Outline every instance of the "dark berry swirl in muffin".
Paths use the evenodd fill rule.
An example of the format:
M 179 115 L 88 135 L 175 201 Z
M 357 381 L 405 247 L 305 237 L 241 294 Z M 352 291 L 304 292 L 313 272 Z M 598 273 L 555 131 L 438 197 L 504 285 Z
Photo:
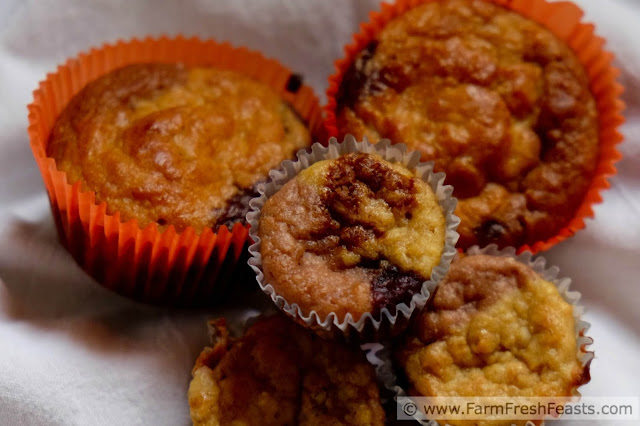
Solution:
M 410 302 L 413 295 L 421 290 L 422 284 L 430 278 L 432 269 L 439 264 L 445 245 L 445 216 L 431 187 L 401 165 L 388 162 L 375 154 L 347 154 L 335 160 L 321 161 L 302 171 L 268 199 L 262 209 L 259 224 L 260 250 L 265 279 L 289 304 L 298 304 L 306 315 L 315 310 L 322 319 L 332 312 L 342 319 L 349 313 L 356 322 L 365 313 L 378 314 L 384 307 L 394 314 L 396 304 Z

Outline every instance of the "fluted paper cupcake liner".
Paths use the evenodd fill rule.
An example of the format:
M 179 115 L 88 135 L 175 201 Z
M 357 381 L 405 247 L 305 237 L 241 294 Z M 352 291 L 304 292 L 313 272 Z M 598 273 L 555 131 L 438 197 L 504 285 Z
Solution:
M 178 36 L 174 38 L 146 38 L 107 44 L 69 60 L 41 82 L 28 109 L 30 145 L 46 186 L 60 241 L 84 270 L 104 286 L 121 294 L 144 302 L 174 305 L 210 305 L 215 303 L 230 284 L 230 277 L 247 243 L 248 227 L 236 223 L 231 230 L 223 225 L 217 232 L 208 227 L 198 234 L 191 226 L 179 233 L 170 225 L 163 231 L 155 224 L 140 228 L 135 220 L 123 222 L 118 212 L 111 212 L 106 204 L 98 202 L 94 191 L 83 191 L 81 182 L 69 182 L 66 173 L 58 169 L 55 160 L 46 154 L 49 135 L 57 118 L 69 102 L 85 85 L 117 68 L 134 63 L 180 63 L 190 66 L 211 66 L 236 71 L 268 85 L 295 109 L 306 122 L 312 134 L 323 134 L 321 113 L 318 101 L 311 88 L 300 84 L 300 78 L 276 61 L 242 47 L 233 47 L 227 43 Z
M 555 266 L 548 266 L 546 259 L 540 256 L 534 258 L 531 252 L 526 252 L 518 255 L 515 248 L 511 247 L 500 250 L 497 245 L 490 245 L 484 248 L 473 246 L 466 252 L 466 256 L 485 255 L 513 258 L 533 269 L 539 276 L 555 285 L 563 299 L 573 307 L 573 314 L 575 321 L 576 343 L 578 354 L 578 358 L 586 372 L 587 382 L 580 384 L 585 385 L 590 379 L 589 372 L 590 364 L 594 357 L 594 352 L 587 348 L 593 344 L 593 339 L 585 334 L 592 325 L 582 319 L 584 308 L 578 303 L 582 295 L 578 292 L 570 289 L 571 279 L 559 276 L 559 268 Z M 388 344 L 383 348 L 377 348 L 369 354 L 370 360 L 376 367 L 378 379 L 387 390 L 395 395 L 395 399 L 411 397 L 397 382 L 394 363 L 390 354 L 391 348 Z M 437 426 L 440 424 L 433 420 L 425 420 L 414 417 L 420 424 L 427 426 Z M 572 389 L 572 397 L 581 397 L 577 386 Z
M 594 217 L 593 206 L 602 201 L 601 192 L 611 187 L 608 179 L 617 173 L 615 165 L 622 157 L 616 147 L 624 139 L 618 128 L 624 121 L 622 114 L 624 103 L 619 99 L 624 89 L 616 80 L 620 73 L 612 64 L 615 55 L 603 49 L 606 41 L 595 33 L 593 24 L 582 22 L 583 12 L 579 7 L 569 1 L 551 2 L 544 0 L 487 0 L 518 13 L 540 24 L 548 29 L 572 49 L 585 69 L 589 78 L 591 91 L 596 101 L 598 116 L 600 149 L 597 166 L 592 182 L 573 218 L 554 236 L 545 240 L 517 247 L 518 253 L 525 251 L 536 253 L 547 250 L 570 237 L 585 227 L 585 219 Z M 326 130 L 330 136 L 339 137 L 336 119 L 337 95 L 344 75 L 357 56 L 391 20 L 419 5 L 438 0 L 398 0 L 392 4 L 382 3 L 380 11 L 370 13 L 368 22 L 361 23 L 359 32 L 354 34 L 351 43 L 344 47 L 345 56 L 335 62 L 335 73 L 329 77 L 327 93 L 327 102 L 324 108 Z
M 407 146 L 400 144 L 392 145 L 389 140 L 383 140 L 373 146 L 365 140 L 358 143 L 352 135 L 347 135 L 341 144 L 334 138 L 330 139 L 326 147 L 318 143 L 314 144 L 310 151 L 300 150 L 297 155 L 298 161 L 284 161 L 280 169 L 270 172 L 270 181 L 258 189 L 261 195 L 250 202 L 251 209 L 247 216 L 247 220 L 250 225 L 250 237 L 254 242 L 249 248 L 250 257 L 249 264 L 256 272 L 259 285 L 278 307 L 301 324 L 325 336 L 344 336 L 348 338 L 365 339 L 378 338 L 399 333 L 405 328 L 413 312 L 422 308 L 438 282 L 443 279 L 456 252 L 455 245 L 459 236 L 456 230 L 460 219 L 453 214 L 457 200 L 451 196 L 453 188 L 444 184 L 445 174 L 433 172 L 433 163 L 420 162 L 419 152 L 407 152 Z M 400 163 L 431 186 L 445 215 L 446 226 L 445 245 L 439 264 L 432 271 L 430 280 L 424 282 L 420 292 L 414 295 L 409 303 L 397 304 L 394 315 L 385 307 L 375 316 L 368 312 L 355 321 L 350 313 L 341 319 L 334 312 L 322 318 L 314 311 L 306 313 L 295 303 L 291 303 L 278 294 L 270 282 L 266 282 L 262 269 L 259 232 L 261 210 L 267 199 L 277 192 L 285 183 L 292 179 L 301 171 L 319 161 L 338 158 L 343 155 L 357 152 L 374 153 L 391 162 Z

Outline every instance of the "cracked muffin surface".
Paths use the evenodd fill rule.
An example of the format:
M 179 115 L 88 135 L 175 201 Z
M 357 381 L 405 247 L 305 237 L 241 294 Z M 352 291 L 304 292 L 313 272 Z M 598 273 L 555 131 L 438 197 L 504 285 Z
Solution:
M 410 385 L 409 395 L 448 397 L 462 396 L 499 397 L 567 397 L 572 395 L 572 391 L 589 380 L 588 366 L 584 368 L 579 359 L 573 307 L 563 299 L 555 285 L 545 280 L 529 267 L 512 258 L 482 255 L 473 255 L 454 261 L 445 280 L 439 285 L 424 310 L 412 325 L 411 331 L 396 350 L 396 357 Z M 482 426 L 512 424 L 485 421 Z M 477 423 L 460 421 L 451 425 L 464 425 Z
M 320 339 L 281 315 L 258 320 L 241 339 L 229 339 L 224 320 L 217 320 L 211 324 L 217 329 L 218 339 L 215 345 L 204 350 L 196 362 L 188 395 L 192 421 L 196 426 L 253 425 L 384 425 L 384 416 L 373 369 L 359 348 Z
M 597 111 L 587 75 L 573 51 L 547 29 L 518 14 L 484 0 L 440 0 L 418 6 L 391 20 L 358 56 L 344 76 L 337 97 L 337 125 L 340 133 L 369 138 L 373 142 L 383 138 L 407 144 L 409 148 L 421 151 L 423 160 L 435 160 L 436 171 L 444 171 L 459 201 L 455 214 L 462 220 L 459 228 L 461 248 L 495 243 L 502 247 L 530 244 L 553 237 L 572 219 L 583 200 L 595 171 L 599 150 Z
M 142 227 L 154 222 L 162 226 L 173 225 L 179 232 L 191 225 L 198 232 L 205 228 L 244 222 L 249 200 L 257 194 L 255 185 L 266 178 L 269 171 L 310 143 L 310 135 L 304 123 L 292 108 L 268 86 L 236 72 L 213 68 L 184 66 L 177 64 L 136 64 L 117 69 L 90 83 L 73 98 L 54 125 L 46 152 L 56 160 L 58 169 L 66 172 L 70 183 L 82 182 L 83 190 L 95 190 L 97 202 L 106 202 L 109 215 L 119 212 L 124 222 L 135 218 Z
M 289 304 L 297 304 L 306 316 L 314 310 L 322 320 L 333 312 L 341 322 L 350 313 L 355 322 L 366 313 L 378 314 L 384 307 L 394 313 L 396 305 L 403 302 L 408 304 L 414 294 L 420 292 L 423 282 L 430 279 L 432 269 L 439 264 L 444 249 L 446 228 L 444 213 L 431 187 L 401 165 L 388 162 L 374 154 L 354 153 L 332 160 L 321 161 L 300 172 L 267 200 L 261 211 L 258 233 L 261 241 L 260 251 L 265 279 Z

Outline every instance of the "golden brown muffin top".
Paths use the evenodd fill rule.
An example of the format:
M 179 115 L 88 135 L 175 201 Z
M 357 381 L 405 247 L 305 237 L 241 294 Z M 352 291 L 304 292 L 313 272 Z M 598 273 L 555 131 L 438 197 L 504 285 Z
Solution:
M 419 6 L 390 21 L 360 55 L 345 75 L 338 98 L 338 128 L 342 134 L 351 133 L 358 137 L 366 136 L 373 141 L 383 138 L 405 143 L 412 149 L 421 151 L 423 160 L 435 160 L 437 171 L 444 171 L 459 201 L 455 214 L 461 218 L 460 247 L 496 243 L 501 246 L 520 246 L 553 237 L 573 217 L 590 185 L 599 153 L 597 111 L 584 69 L 571 49 L 548 30 L 523 16 L 484 0 L 440 0 Z
M 220 336 L 214 347 L 205 349 L 196 362 L 188 395 L 194 425 L 211 426 L 240 425 L 384 425 L 384 418 L 373 368 L 358 348 L 322 340 L 285 317 L 278 315 L 257 321 L 240 340 L 229 339 L 223 319 L 213 322 Z
M 81 181 L 85 190 L 95 190 L 97 201 L 106 202 L 108 213 L 120 212 L 122 220 L 136 219 L 141 227 L 156 222 L 161 225 L 174 225 L 179 232 L 190 225 L 199 231 L 206 227 L 214 227 L 243 220 L 256 184 L 266 178 L 268 171 L 293 156 L 296 151 L 310 143 L 310 136 L 304 124 L 292 109 L 268 86 L 235 72 L 212 68 L 191 68 L 177 64 L 136 64 L 115 70 L 89 84 L 74 97 L 58 119 L 50 136 L 47 153 L 56 160 L 58 168 L 66 172 L 70 182 Z
M 569 397 L 573 390 L 590 379 L 588 369 L 583 367 L 578 357 L 575 323 L 572 306 L 563 299 L 554 284 L 545 280 L 529 267 L 512 258 L 483 255 L 475 255 L 454 261 L 445 280 L 439 284 L 425 309 L 416 320 L 410 334 L 400 346 L 396 355 L 410 383 L 410 395 L 437 396 Z M 485 426 L 512 423 L 486 422 Z M 451 422 L 452 426 L 468 424 Z
M 337 159 L 318 162 L 301 172 L 267 200 L 261 212 L 258 234 L 261 240 L 262 265 L 266 281 L 290 304 L 298 304 L 305 315 L 315 310 L 323 320 L 333 311 L 341 321 L 349 312 L 356 322 L 365 313 L 378 313 L 384 306 L 394 313 L 396 304 L 410 302 L 412 296 L 421 290 L 423 282 L 430 279 L 432 269 L 439 264 L 444 248 L 446 228 L 444 214 L 431 187 L 401 165 L 391 163 L 374 154 L 348 154 Z

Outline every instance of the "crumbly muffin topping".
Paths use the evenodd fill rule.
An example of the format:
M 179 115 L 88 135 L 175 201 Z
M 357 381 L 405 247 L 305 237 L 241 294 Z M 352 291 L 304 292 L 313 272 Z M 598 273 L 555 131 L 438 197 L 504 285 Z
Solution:
M 562 297 L 555 286 L 542 278 L 527 266 L 511 258 L 477 255 L 454 261 L 446 278 L 438 287 L 425 309 L 414 324 L 411 334 L 397 351 L 397 357 L 410 383 L 412 395 L 437 396 L 458 396 L 557 397 L 570 396 L 573 389 L 589 380 L 588 369 L 583 367 L 578 357 L 573 309 Z M 482 425 L 512 424 L 487 422 Z
M 436 170 L 445 172 L 459 202 L 456 212 L 460 219 L 460 247 L 496 243 L 501 246 L 517 246 L 546 239 L 556 234 L 574 215 L 588 189 L 596 166 L 598 151 L 597 111 L 586 74 L 578 59 L 568 46 L 540 25 L 490 2 L 479 0 L 440 0 L 419 6 L 392 20 L 360 54 L 344 77 L 338 98 L 337 120 L 340 132 L 370 139 L 390 138 L 422 152 L 422 160 L 435 160 Z
M 223 320 L 214 323 L 220 335 L 215 347 L 204 350 L 196 362 L 188 395 L 194 425 L 236 426 L 257 424 L 266 425 L 384 425 L 384 418 L 373 368 L 358 349 L 320 339 L 281 315 L 261 320 L 249 329 L 244 337 L 236 341 L 229 340 Z
M 249 199 L 256 195 L 254 184 L 266 178 L 268 172 L 310 142 L 310 135 L 304 124 L 292 109 L 268 86 L 232 71 L 210 68 L 191 68 L 176 64 L 137 64 L 118 69 L 90 83 L 72 99 L 57 121 L 52 131 L 47 150 L 56 161 L 58 168 L 66 172 L 70 182 L 81 181 L 85 190 L 95 190 L 97 201 L 106 201 L 108 213 L 119 212 L 124 220 L 136 219 L 142 227 L 154 222 L 162 225 L 174 225 L 179 232 L 190 225 L 197 230 L 244 221 Z
M 314 310 L 323 318 L 334 311 L 340 319 L 350 312 L 356 322 L 366 312 L 378 313 L 381 308 L 394 308 L 396 304 L 410 301 L 412 295 L 420 291 L 423 282 L 429 279 L 433 268 L 438 265 L 444 248 L 445 230 L 444 214 L 431 187 L 401 165 L 389 163 L 377 155 L 363 154 L 349 154 L 338 159 L 319 162 L 304 170 L 266 201 L 261 213 L 259 233 L 263 268 L 267 282 L 273 285 L 277 293 L 290 303 L 297 303 L 305 313 Z

